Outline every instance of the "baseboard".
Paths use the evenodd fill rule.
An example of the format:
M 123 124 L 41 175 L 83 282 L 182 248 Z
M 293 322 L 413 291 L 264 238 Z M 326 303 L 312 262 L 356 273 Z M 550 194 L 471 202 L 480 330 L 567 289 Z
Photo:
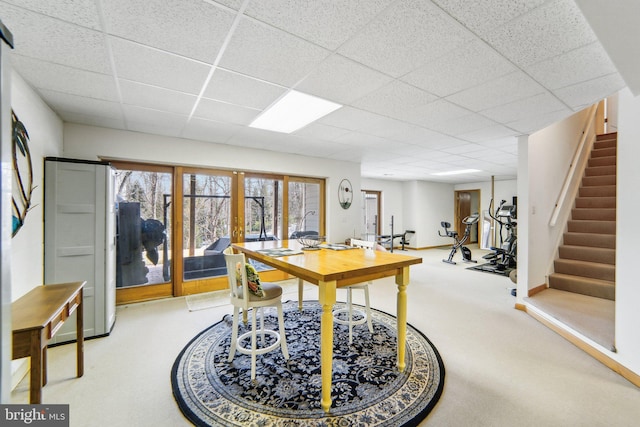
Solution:
M 561 324 L 560 322 L 552 321 L 543 315 L 536 309 L 530 309 L 529 305 L 517 303 L 515 308 L 525 312 L 529 315 L 573 344 L 577 347 L 627 380 L 636 386 L 640 388 L 640 376 L 614 359 L 609 356 L 611 352 L 585 338 L 570 328 Z
M 546 283 L 533 288 L 532 288 L 528 290 L 528 297 L 531 297 L 538 293 L 539 293 L 547 289 L 548 287 Z

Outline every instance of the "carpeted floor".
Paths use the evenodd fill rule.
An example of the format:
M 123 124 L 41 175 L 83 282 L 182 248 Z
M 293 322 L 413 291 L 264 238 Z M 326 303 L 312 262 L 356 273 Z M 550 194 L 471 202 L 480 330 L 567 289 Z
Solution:
M 407 368 L 401 374 L 396 367 L 396 317 L 373 309 L 374 334 L 370 333 L 364 324 L 356 328 L 353 344 L 349 345 L 347 326 L 335 325 L 332 397 L 333 403 L 330 415 L 326 415 L 320 406 L 320 305 L 313 301 L 305 301 L 303 311 L 298 311 L 296 302 L 283 303 L 290 360 L 286 360 L 279 349 L 258 357 L 256 382 L 250 380 L 250 356 L 237 354 L 231 364 L 226 361 L 229 351 L 232 317 L 227 314 L 223 319 L 194 338 L 179 355 L 173 367 L 171 376 L 174 396 L 184 415 L 196 425 L 244 426 L 249 425 L 288 426 L 293 425 L 316 426 L 338 425 L 343 426 L 416 426 L 430 411 L 439 399 L 444 383 L 444 366 L 436 349 L 422 333 L 411 326 L 407 326 Z M 265 324 L 272 328 L 277 327 L 276 310 L 266 311 Z

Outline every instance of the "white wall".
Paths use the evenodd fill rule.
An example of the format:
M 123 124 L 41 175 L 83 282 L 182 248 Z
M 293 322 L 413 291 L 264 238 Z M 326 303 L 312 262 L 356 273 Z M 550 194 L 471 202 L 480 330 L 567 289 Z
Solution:
M 63 129 L 61 119 L 51 110 L 22 78 L 15 71 L 12 75 L 11 106 L 19 119 L 25 126 L 30 137 L 29 146 L 32 158 L 33 176 L 35 189 L 32 194 L 32 208 L 27 214 L 24 224 L 11 241 L 11 266 L 12 276 L 11 285 L 12 301 L 14 301 L 35 287 L 43 284 L 44 274 L 43 234 L 44 162 L 44 156 L 61 156 L 63 143 Z M 11 362 L 11 386 L 14 388 L 27 371 L 28 367 L 27 359 L 20 359 Z
M 560 217 L 555 227 L 550 227 L 549 222 L 559 194 L 561 190 L 577 146 L 579 144 L 589 111 L 585 110 L 573 115 L 563 121 L 550 126 L 529 136 L 527 143 L 519 145 L 519 156 L 523 155 L 520 149 L 526 150 L 526 156 L 528 163 L 528 180 L 523 182 L 527 187 L 526 194 L 528 198 L 525 204 L 527 210 L 518 209 L 519 226 L 526 220 L 528 227 L 528 259 L 521 258 L 522 253 L 518 253 L 518 263 L 520 268 L 522 262 L 528 262 L 528 276 L 524 277 L 519 272 L 518 280 L 526 280 L 528 290 L 546 283 L 546 275 L 557 250 L 557 246 L 566 226 L 566 217 Z M 566 214 L 572 206 L 573 198 L 569 196 Z
M 411 248 L 423 248 L 446 245 L 452 242 L 439 236 L 440 222 L 445 221 L 452 222 L 454 205 L 454 185 L 448 184 L 420 181 L 404 182 L 403 190 L 404 227 L 416 231 L 411 240 Z
M 625 89 L 619 95 L 617 166 L 617 217 L 618 231 L 616 241 L 616 299 L 615 338 L 618 356 L 621 363 L 636 373 L 640 375 L 640 312 L 638 305 L 640 298 L 640 287 L 638 279 L 638 238 L 640 234 L 637 226 L 640 209 L 640 193 L 637 186 L 640 181 L 640 169 L 638 165 L 640 154 L 640 98 L 634 97 L 629 90 Z
M 340 242 L 353 235 L 353 229 L 359 229 L 360 223 L 361 198 L 355 197 L 350 208 L 346 210 L 341 208 L 338 202 L 338 185 L 343 178 L 349 179 L 354 188 L 354 194 L 360 194 L 360 167 L 359 163 L 314 158 L 234 146 L 169 137 L 165 137 L 142 133 L 65 123 L 64 128 L 64 156 L 68 157 L 89 160 L 96 160 L 103 157 L 115 159 L 157 163 L 216 168 L 241 171 L 272 172 L 293 175 L 327 178 L 327 239 L 332 242 Z
M 63 126 L 61 120 L 26 83 L 16 72 L 12 74 L 12 107 L 20 121 L 25 125 L 30 138 L 29 146 L 32 157 L 34 184 L 35 188 L 32 197 L 32 208 L 27 214 L 24 225 L 12 240 L 11 260 L 12 264 L 12 300 L 15 300 L 36 286 L 43 284 L 43 220 L 44 156 L 61 156 L 63 143 Z

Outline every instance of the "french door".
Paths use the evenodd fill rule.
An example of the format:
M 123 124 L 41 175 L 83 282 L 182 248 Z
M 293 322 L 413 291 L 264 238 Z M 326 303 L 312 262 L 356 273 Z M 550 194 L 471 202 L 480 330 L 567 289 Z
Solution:
M 324 234 L 324 180 L 320 179 L 269 174 L 248 173 L 202 168 L 172 167 L 119 162 L 112 162 L 117 171 L 118 211 L 117 304 L 226 289 L 227 283 L 227 272 L 222 252 L 232 243 L 239 242 L 296 238 L 298 232 L 303 231 Z M 267 266 L 255 264 L 263 281 L 275 281 L 287 278 L 285 274 Z

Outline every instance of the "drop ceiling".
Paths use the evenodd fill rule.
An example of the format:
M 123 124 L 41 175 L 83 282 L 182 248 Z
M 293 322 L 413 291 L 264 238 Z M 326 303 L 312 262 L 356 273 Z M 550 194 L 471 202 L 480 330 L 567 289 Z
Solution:
M 626 84 L 573 0 L 412 0 L 319 0 L 309 1 L 275 0 L 0 0 L 0 19 L 14 33 L 13 67 L 65 122 L 70 122 L 361 163 L 362 177 L 402 180 L 423 180 L 458 183 L 516 178 L 517 171 L 517 137 L 540 129 L 624 88 Z M 249 128 L 251 121 L 292 88 L 342 104 L 340 109 L 289 135 Z M 481 172 L 464 175 L 436 176 L 432 173 L 475 168 Z

